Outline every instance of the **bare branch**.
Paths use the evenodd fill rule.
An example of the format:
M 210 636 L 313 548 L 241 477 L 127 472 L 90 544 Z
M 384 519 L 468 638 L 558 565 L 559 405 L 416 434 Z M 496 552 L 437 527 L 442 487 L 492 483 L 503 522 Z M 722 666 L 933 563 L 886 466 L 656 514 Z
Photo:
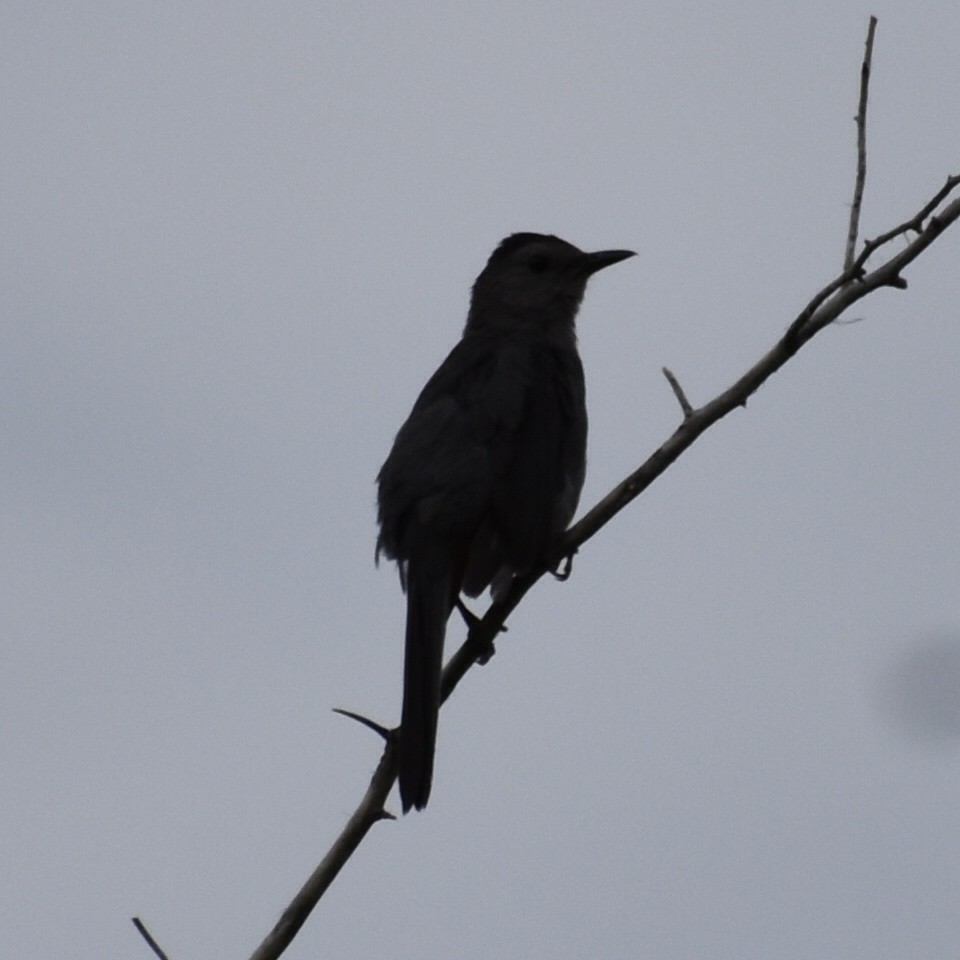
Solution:
M 383 808 L 396 776 L 396 759 L 393 739 L 389 740 L 368 788 L 360 804 L 331 848 L 283 914 L 271 932 L 251 956 L 251 960 L 276 960 L 292 941 L 322 896 L 373 825 L 385 819 L 396 819 Z
M 135 917 L 131 919 L 135 927 L 147 943 L 151 949 L 160 960 L 169 960 L 166 954 L 158 944 L 139 917 Z
M 866 175 L 867 154 L 866 147 L 866 119 L 869 85 L 874 37 L 877 21 L 876 16 L 870 16 L 864 55 L 861 71 L 859 103 L 856 117 L 857 133 L 857 170 L 853 200 L 851 207 L 844 264 L 844 272 L 849 273 L 853 267 L 855 256 Z
M 923 231 L 924 223 L 960 183 L 960 175 L 950 175 L 944 185 L 919 212 L 909 219 L 871 240 L 865 242 L 864 248 L 853 267 L 854 273 L 862 270 L 870 256 L 878 249 L 897 237 L 912 232 L 919 233 Z
M 919 237 L 902 252 L 914 251 L 907 262 L 903 262 L 898 256 L 891 259 L 885 267 L 895 262 L 905 265 L 922 252 L 953 220 L 950 215 L 952 204 L 943 210 L 939 216 L 941 222 L 945 216 L 947 222 L 938 224 L 938 217 L 933 213 L 960 184 L 960 175 L 948 176 L 946 183 L 914 216 L 865 244 L 864 249 L 849 271 L 845 271 L 829 283 L 815 295 L 793 322 L 787 332 L 787 338 L 798 338 L 820 307 L 842 288 L 855 279 L 864 280 L 863 272 L 869 258 L 879 249 L 898 237 L 912 231 L 919 233 Z M 905 289 L 905 281 L 897 275 L 891 275 L 881 266 L 871 276 L 883 276 L 882 285 Z M 918 248 L 913 245 L 925 236 L 925 242 Z M 924 223 L 928 218 L 930 222 L 925 229 Z

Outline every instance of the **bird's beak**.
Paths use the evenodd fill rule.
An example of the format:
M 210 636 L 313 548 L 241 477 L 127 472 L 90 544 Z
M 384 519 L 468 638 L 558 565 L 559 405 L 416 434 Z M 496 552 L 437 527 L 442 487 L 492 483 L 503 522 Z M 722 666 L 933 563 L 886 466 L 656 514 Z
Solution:
M 589 276 L 600 270 L 636 255 L 634 251 L 624 250 L 607 250 L 584 254 L 581 264 L 585 274 Z

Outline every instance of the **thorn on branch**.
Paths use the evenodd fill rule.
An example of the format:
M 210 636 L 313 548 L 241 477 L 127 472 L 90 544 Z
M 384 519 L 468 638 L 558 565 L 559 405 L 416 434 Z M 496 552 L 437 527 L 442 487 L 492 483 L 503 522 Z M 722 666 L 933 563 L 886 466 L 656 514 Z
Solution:
M 690 418 L 694 414 L 694 409 L 687 398 L 683 389 L 676 377 L 667 367 L 663 367 L 662 371 L 664 375 L 671 387 L 677 400 L 681 407 L 685 420 Z
M 373 731 L 381 737 L 386 742 L 390 742 L 394 732 L 373 720 L 357 713 L 341 708 L 333 708 L 333 712 L 353 720 Z

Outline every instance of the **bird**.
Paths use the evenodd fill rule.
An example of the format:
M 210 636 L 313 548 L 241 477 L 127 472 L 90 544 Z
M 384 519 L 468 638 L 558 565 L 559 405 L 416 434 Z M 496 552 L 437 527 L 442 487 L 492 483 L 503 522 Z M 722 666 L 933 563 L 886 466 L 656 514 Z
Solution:
M 507 236 L 495 249 L 473 285 L 462 337 L 423 388 L 377 476 L 377 562 L 381 555 L 396 561 L 406 600 L 403 695 L 398 746 L 398 781 L 403 812 L 426 807 L 432 784 L 446 624 L 462 593 L 474 598 L 490 587 L 494 599 L 504 594 L 513 578 L 547 562 L 575 512 L 585 476 L 587 429 L 584 374 L 577 348 L 575 321 L 590 276 L 636 254 L 620 248 L 588 253 L 554 235 L 523 232 Z

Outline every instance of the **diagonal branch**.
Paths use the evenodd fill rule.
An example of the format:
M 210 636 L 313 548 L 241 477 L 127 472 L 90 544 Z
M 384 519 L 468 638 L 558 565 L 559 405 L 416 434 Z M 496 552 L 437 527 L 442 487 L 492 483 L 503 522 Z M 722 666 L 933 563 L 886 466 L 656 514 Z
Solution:
M 251 956 L 250 960 L 275 960 L 285 951 L 325 892 L 374 824 L 381 820 L 393 818 L 385 809 L 386 800 L 396 778 L 396 759 L 393 738 L 387 745 L 361 802 L 332 846 L 285 911 L 273 929 Z
M 168 960 L 168 956 L 159 945 L 155 939 L 146 927 L 142 920 L 138 917 L 134 917 L 131 921 L 138 931 L 159 960 Z

